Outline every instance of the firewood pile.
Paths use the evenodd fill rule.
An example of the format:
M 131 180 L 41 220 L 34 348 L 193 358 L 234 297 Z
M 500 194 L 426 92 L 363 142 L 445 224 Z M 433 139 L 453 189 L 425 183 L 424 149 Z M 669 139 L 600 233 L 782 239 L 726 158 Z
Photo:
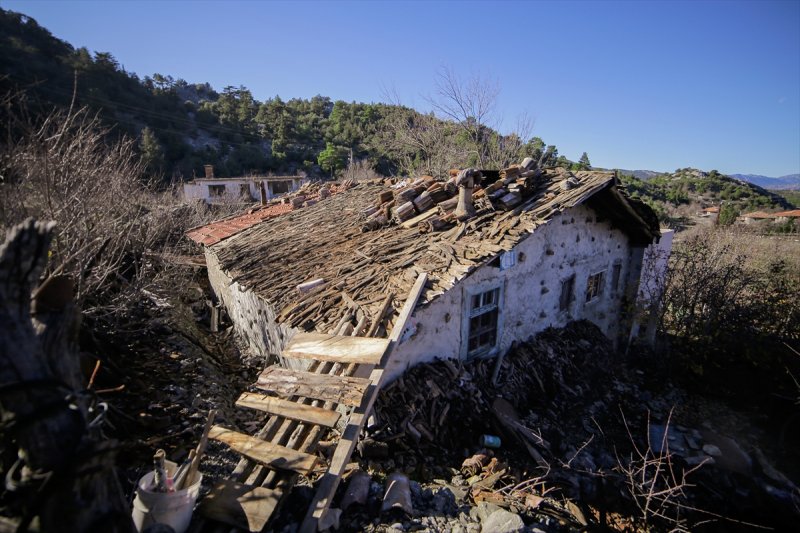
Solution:
M 606 172 L 569 172 L 563 169 L 525 170 L 520 166 L 497 172 L 482 171 L 483 180 L 472 189 L 475 216 L 459 223 L 454 213 L 458 204 L 457 175 L 443 182 L 427 177 L 393 183 L 381 180 L 355 183 L 344 192 L 333 194 L 322 202 L 289 212 L 239 232 L 210 247 L 224 271 L 243 287 L 252 290 L 274 306 L 278 321 L 306 331 L 332 332 L 344 321 L 356 328 L 361 318 L 376 316 L 386 294 L 405 295 L 420 272 L 428 272 L 429 280 L 423 305 L 438 297 L 473 270 L 513 247 L 563 209 L 578 204 L 613 181 L 613 174 Z M 404 302 L 395 301 L 388 311 L 386 330 L 390 330 L 392 318 Z M 558 184 L 566 178 L 574 178 L 580 185 L 566 191 Z M 302 292 L 294 288 L 319 279 L 313 290 Z
M 480 445 L 481 436 L 487 434 L 500 435 L 503 448 L 517 449 L 531 458 L 534 464 L 544 468 L 563 457 L 580 444 L 571 442 L 571 425 L 576 423 L 584 434 L 584 416 L 601 415 L 605 408 L 603 401 L 604 389 L 590 386 L 600 382 L 610 382 L 608 363 L 613 352 L 610 343 L 595 326 L 587 322 L 573 322 L 563 330 L 547 330 L 528 342 L 515 346 L 502 360 L 496 384 L 492 381 L 498 359 L 473 360 L 461 366 L 448 360 L 419 365 L 382 390 L 375 409 L 376 422 L 371 428 L 371 439 L 389 444 L 387 453 L 395 462 L 414 463 L 444 456 L 463 457 L 467 451 Z

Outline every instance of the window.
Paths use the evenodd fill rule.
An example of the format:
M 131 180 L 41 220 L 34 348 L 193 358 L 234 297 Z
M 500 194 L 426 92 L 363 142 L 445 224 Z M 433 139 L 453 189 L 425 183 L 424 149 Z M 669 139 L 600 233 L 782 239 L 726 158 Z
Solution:
M 595 299 L 602 294 L 605 270 L 594 274 L 590 275 L 587 282 L 586 298 L 586 302 L 589 302 Z
M 573 275 L 566 279 L 561 282 L 561 291 L 559 304 L 559 308 L 562 312 L 568 309 L 570 304 L 574 299 L 574 294 L 575 276 Z
M 498 323 L 500 300 L 500 287 L 469 295 L 468 324 L 468 333 L 467 354 L 471 356 L 488 351 L 496 345 L 498 334 Z
M 619 287 L 620 278 L 621 274 L 621 264 L 614 264 L 612 272 L 612 290 L 616 292 Z
M 221 197 L 225 195 L 225 185 L 209 185 L 208 187 L 209 197 Z
M 290 181 L 275 181 L 270 183 L 270 188 L 273 195 L 288 193 L 290 189 Z
M 252 199 L 252 196 L 251 196 L 249 184 L 240 184 L 240 197 L 248 199 Z

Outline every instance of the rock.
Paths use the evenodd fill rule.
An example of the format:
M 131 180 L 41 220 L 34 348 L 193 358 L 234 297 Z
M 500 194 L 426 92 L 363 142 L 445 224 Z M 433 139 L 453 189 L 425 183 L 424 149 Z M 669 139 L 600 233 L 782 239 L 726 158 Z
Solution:
M 496 533 L 517 533 L 525 530 L 525 524 L 519 515 L 502 509 L 499 509 L 490 514 L 486 519 L 482 521 L 482 531 L 486 531 Z
M 479 502 L 477 506 L 470 509 L 470 517 L 473 520 L 482 522 L 491 514 L 496 511 L 501 509 L 500 507 L 494 504 L 486 502 Z
M 716 434 L 712 431 L 705 431 L 703 434 L 704 441 L 709 445 L 715 446 L 720 452 L 719 456 L 715 456 L 717 465 L 721 468 L 748 476 L 752 474 L 752 460 L 748 454 L 742 450 L 736 441 L 731 438 Z
M 703 454 L 686 457 L 685 460 L 686 464 L 691 467 L 701 464 L 707 465 L 711 465 L 715 463 L 714 458 Z
M 456 498 L 452 491 L 448 487 L 443 487 L 434 494 L 433 501 L 433 507 L 437 513 L 445 515 L 453 514 L 456 508 Z
M 703 452 L 712 457 L 720 457 L 722 454 L 721 450 L 716 446 L 712 444 L 706 444 L 702 446 Z

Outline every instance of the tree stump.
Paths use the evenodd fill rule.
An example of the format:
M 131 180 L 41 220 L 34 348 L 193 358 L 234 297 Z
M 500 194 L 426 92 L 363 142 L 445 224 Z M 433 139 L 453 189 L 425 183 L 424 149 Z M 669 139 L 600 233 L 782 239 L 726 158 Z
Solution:
M 63 276 L 50 277 L 39 287 L 39 279 L 45 268 L 54 225 L 29 219 L 8 231 L 5 243 L 0 246 L 0 415 L 3 421 L 2 448 L 3 470 L 9 481 L 4 498 L 18 523 L 18 531 L 26 531 L 33 518 L 38 517 L 40 531 L 93 531 L 134 532 L 129 509 L 114 471 L 113 455 L 114 443 L 101 439 L 99 423 L 102 419 L 103 407 L 85 387 L 85 379 L 81 374 L 76 343 L 80 315 L 73 301 L 72 280 Z

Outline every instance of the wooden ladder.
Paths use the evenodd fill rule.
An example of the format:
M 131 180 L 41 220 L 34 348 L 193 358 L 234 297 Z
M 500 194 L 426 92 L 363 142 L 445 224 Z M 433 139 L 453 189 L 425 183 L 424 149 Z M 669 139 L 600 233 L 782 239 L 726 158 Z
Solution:
M 300 475 L 308 475 L 317 470 L 318 457 L 313 454 L 321 437 L 339 422 L 342 408 L 349 409 L 350 413 L 329 465 L 325 468 L 314 498 L 301 528 L 301 532 L 316 532 L 326 513 L 380 389 L 384 370 L 425 285 L 427 277 L 423 272 L 416 281 L 388 339 L 368 337 L 351 337 L 314 333 L 297 333 L 280 355 L 285 358 L 311 360 L 308 371 L 296 371 L 273 365 L 260 374 L 255 386 L 269 394 L 244 392 L 236 402 L 238 406 L 259 410 L 271 415 L 265 426 L 254 437 L 218 426 L 212 427 L 209 437 L 224 443 L 243 457 L 232 474 L 238 481 L 225 481 L 214 488 L 201 504 L 200 512 L 207 518 L 251 532 L 262 531 Z M 369 378 L 354 377 L 357 372 L 362 375 L 369 372 Z

